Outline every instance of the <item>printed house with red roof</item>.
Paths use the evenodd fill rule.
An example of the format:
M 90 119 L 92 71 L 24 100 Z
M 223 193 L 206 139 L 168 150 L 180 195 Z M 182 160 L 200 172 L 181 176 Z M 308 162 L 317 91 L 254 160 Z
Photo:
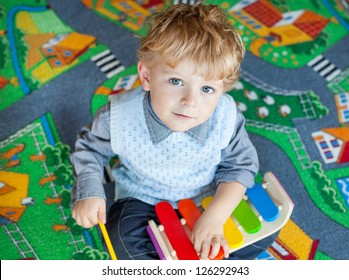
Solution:
M 340 127 L 336 128 L 321 128 L 323 130 L 312 133 L 313 140 L 314 140 L 319 151 L 325 163 L 340 163 L 349 162 L 349 128 L 345 127 Z
M 273 46 L 282 46 L 295 44 L 314 40 L 322 31 L 329 21 L 328 19 L 309 10 L 300 10 L 283 13 L 266 0 L 242 0 L 232 7 L 228 12 L 235 17 L 245 25 L 262 37 L 266 38 Z

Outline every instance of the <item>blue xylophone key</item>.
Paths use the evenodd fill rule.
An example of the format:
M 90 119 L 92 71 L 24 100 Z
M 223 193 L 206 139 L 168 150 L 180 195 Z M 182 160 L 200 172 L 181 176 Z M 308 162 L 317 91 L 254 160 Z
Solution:
M 277 219 L 279 215 L 279 210 L 278 208 L 265 190 L 259 183 L 257 183 L 251 188 L 247 189 L 247 190 L 246 194 L 249 199 L 265 221 L 270 222 L 271 222 Z

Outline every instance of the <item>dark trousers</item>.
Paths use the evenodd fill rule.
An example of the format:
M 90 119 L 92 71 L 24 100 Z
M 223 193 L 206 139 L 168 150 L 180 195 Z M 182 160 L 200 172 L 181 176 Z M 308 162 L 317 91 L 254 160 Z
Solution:
M 110 208 L 108 212 L 106 227 L 118 259 L 123 260 L 158 260 L 159 257 L 146 230 L 149 220 L 154 220 L 158 225 L 159 222 L 154 211 L 154 206 L 145 203 L 139 200 L 132 198 L 127 198 L 116 201 Z M 277 233 L 230 254 L 228 260 L 249 260 L 254 259 L 271 245 L 277 236 Z

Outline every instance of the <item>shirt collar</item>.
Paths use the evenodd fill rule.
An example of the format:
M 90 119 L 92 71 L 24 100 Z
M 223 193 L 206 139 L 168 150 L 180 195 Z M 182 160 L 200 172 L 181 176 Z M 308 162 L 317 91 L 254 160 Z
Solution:
M 150 96 L 149 92 L 146 92 L 143 102 L 144 113 L 148 130 L 152 141 L 154 145 L 159 143 L 171 135 L 174 131 L 170 130 L 159 118 L 154 111 L 151 104 L 150 100 Z M 208 121 L 203 123 L 184 132 L 186 134 L 203 144 L 207 133 L 208 127 Z

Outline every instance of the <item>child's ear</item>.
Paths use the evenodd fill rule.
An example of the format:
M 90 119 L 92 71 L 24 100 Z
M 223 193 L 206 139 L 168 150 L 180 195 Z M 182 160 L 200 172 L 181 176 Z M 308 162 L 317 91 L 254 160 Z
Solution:
M 138 70 L 139 76 L 142 86 L 145 91 L 149 91 L 150 89 L 150 71 L 149 69 L 144 62 L 140 61 L 138 63 Z

